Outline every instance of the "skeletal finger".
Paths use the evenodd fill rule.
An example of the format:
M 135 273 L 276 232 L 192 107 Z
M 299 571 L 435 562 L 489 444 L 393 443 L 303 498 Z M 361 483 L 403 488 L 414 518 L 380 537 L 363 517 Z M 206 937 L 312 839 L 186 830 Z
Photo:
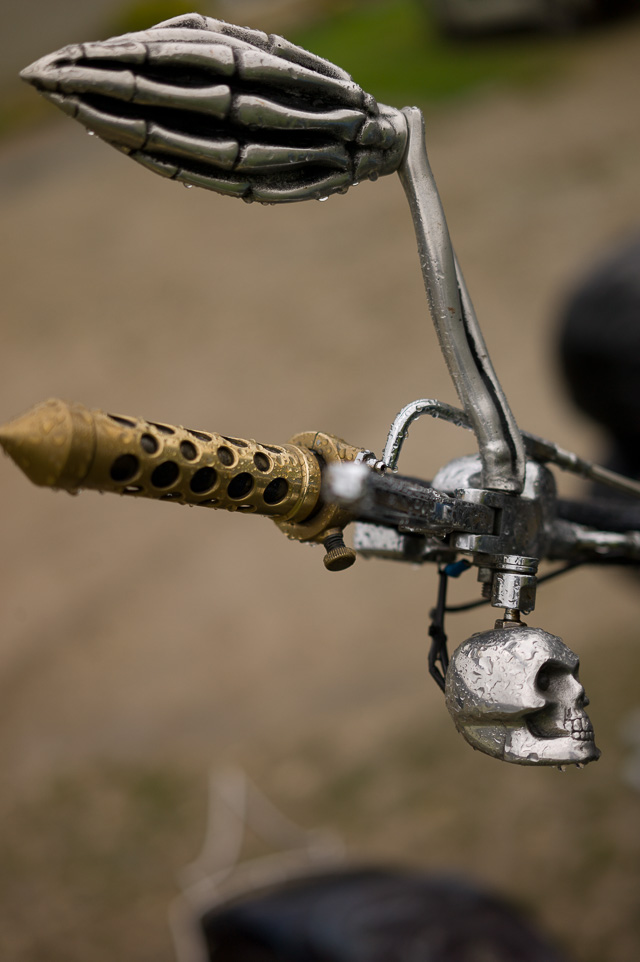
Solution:
M 227 40 L 233 39 L 265 51 L 325 75 L 350 82 L 352 78 L 346 71 L 331 62 L 296 45 L 278 35 L 269 35 L 263 32 L 246 27 L 242 27 L 209 17 L 187 14 L 162 22 L 152 29 L 195 29 L 219 34 Z
M 156 157 L 141 151 L 131 151 L 128 156 L 146 168 L 164 177 L 178 181 L 190 186 L 196 186 L 215 191 L 227 195 L 251 199 L 251 182 L 247 179 L 240 179 L 219 173 L 216 177 L 213 172 L 209 175 L 204 173 L 185 170 L 165 160 L 160 160 Z
M 239 94 L 232 99 L 231 118 L 234 122 L 248 127 L 265 128 L 275 130 L 286 130 L 317 131 L 336 136 L 343 140 L 354 140 L 363 124 L 363 115 L 361 111 L 345 108 L 326 111 L 316 111 L 285 106 L 262 97 L 248 94 Z
M 198 138 L 173 132 L 154 124 L 149 124 L 147 130 L 147 134 L 143 147 L 149 153 L 159 152 L 188 160 L 196 159 L 200 162 L 209 163 L 213 166 L 225 170 L 233 168 L 239 153 L 239 146 L 236 140 L 229 139 L 219 140 Z
M 333 193 L 344 193 L 353 182 L 350 172 L 345 171 L 331 174 L 327 176 L 308 178 L 286 186 L 277 182 L 267 182 L 257 185 L 253 185 L 249 199 L 268 204 L 295 202 L 311 198 L 323 200 Z
M 115 117 L 108 113 L 99 110 L 84 103 L 76 97 L 67 97 L 61 94 L 45 92 L 45 96 L 67 114 L 80 122 L 91 132 L 96 134 L 114 146 L 127 149 L 135 149 L 143 146 L 147 136 L 147 123 L 142 119 Z
M 210 114 L 223 119 L 229 112 L 231 101 L 231 89 L 226 85 L 191 88 L 184 88 L 171 84 L 159 82 L 135 74 L 129 70 L 112 70 L 72 66 L 50 67 L 46 75 L 47 88 L 53 91 L 75 95 L 84 94 L 108 97 L 142 106 L 156 106 L 174 110 L 184 109 L 198 113 Z
M 246 82 L 284 88 L 294 87 L 300 96 L 309 96 L 317 98 L 324 98 L 331 103 L 360 108 L 364 106 L 364 93 L 360 87 L 353 82 L 326 76 L 289 61 L 284 61 L 276 56 L 261 51 L 239 49 L 236 53 L 236 67 L 239 78 Z
M 350 158 L 345 148 L 341 145 L 331 145 L 314 148 L 300 148 L 285 146 L 273 146 L 254 144 L 249 144 L 242 151 L 235 169 L 254 173 L 260 171 L 280 171 L 303 165 L 312 165 L 336 167 L 347 170 L 350 165 Z
M 327 73 L 314 67 L 315 63 L 324 66 L 327 62 L 302 50 L 298 61 L 270 52 L 271 47 L 282 52 L 289 51 L 293 46 L 284 41 L 281 49 L 270 43 L 267 34 L 236 28 L 237 32 L 220 33 L 209 30 L 198 31 L 179 27 L 172 28 L 159 26 L 145 31 L 129 35 L 133 41 L 152 47 L 157 44 L 182 46 L 186 44 L 193 49 L 201 48 L 201 55 L 211 45 L 223 45 L 234 52 L 235 72 L 241 80 L 283 88 L 296 87 L 300 95 L 309 94 L 347 106 L 364 107 L 368 95 L 343 71 L 336 69 Z M 254 34 L 260 41 L 259 45 L 243 37 Z

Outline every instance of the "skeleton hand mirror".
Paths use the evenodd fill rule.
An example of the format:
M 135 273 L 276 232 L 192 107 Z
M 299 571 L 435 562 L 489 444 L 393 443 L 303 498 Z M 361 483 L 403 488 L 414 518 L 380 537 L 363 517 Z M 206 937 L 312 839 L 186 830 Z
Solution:
M 472 747 L 501 760 L 528 765 L 583 765 L 598 758 L 600 753 L 595 745 L 592 725 L 584 709 L 588 700 L 578 678 L 579 659 L 559 638 L 540 629 L 521 627 L 499 628 L 475 634 L 461 644 L 451 657 L 446 677 L 446 704 L 458 730 Z
M 362 179 L 390 173 L 399 167 L 406 144 L 406 123 L 401 111 L 379 104 L 359 87 L 345 71 L 279 37 L 194 14 L 170 19 L 150 29 L 101 42 L 70 45 L 25 68 L 21 75 L 51 101 L 97 135 L 144 166 L 165 177 L 250 201 L 274 204 L 340 194 Z

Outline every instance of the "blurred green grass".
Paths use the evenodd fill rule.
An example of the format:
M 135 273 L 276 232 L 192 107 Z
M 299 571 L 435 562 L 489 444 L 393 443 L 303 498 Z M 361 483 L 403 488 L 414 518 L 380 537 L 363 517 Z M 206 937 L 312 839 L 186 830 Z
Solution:
M 134 0 L 134 2 L 125 3 L 115 11 L 107 26 L 109 35 L 116 36 L 124 33 L 144 30 L 156 24 L 175 17 L 194 12 L 197 6 L 198 11 L 207 15 L 211 15 L 211 2 L 201 2 L 195 5 L 187 0 Z
M 0 90 L 0 141 L 12 135 L 31 128 L 47 120 L 54 112 L 49 104 L 41 97 L 36 95 L 34 91 L 25 87 L 18 87 L 12 84 L 8 89 Z
M 376 0 L 367 4 L 351 6 L 292 34 L 289 39 L 345 68 L 363 88 L 381 100 L 395 105 L 450 100 L 481 89 L 502 86 L 525 86 L 554 79 L 563 68 L 572 39 L 535 34 L 519 34 L 463 40 L 449 40 L 440 35 L 432 19 L 416 0 Z

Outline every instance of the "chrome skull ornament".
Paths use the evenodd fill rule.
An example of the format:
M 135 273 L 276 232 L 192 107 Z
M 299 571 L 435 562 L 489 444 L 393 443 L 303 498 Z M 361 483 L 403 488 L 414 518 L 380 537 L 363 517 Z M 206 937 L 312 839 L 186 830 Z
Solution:
M 504 761 L 528 765 L 583 765 L 598 758 L 600 753 L 595 744 L 592 724 L 583 708 L 589 703 L 578 677 L 579 659 L 559 638 L 540 629 L 519 626 L 499 628 L 475 634 L 460 645 L 452 656 L 446 675 L 446 703 L 457 729 L 474 748 Z

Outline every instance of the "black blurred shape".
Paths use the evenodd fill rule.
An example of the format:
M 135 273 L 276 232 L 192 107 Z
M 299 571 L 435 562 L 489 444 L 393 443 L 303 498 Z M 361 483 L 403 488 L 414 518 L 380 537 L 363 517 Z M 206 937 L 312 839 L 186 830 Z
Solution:
M 560 356 L 563 374 L 573 399 L 578 407 L 604 429 L 609 440 L 609 449 L 606 466 L 629 477 L 640 478 L 640 234 L 613 250 L 580 281 L 568 299 L 560 320 Z M 610 489 L 600 488 L 597 493 L 605 496 Z
M 489 39 L 516 37 L 523 31 L 558 34 L 570 33 L 588 27 L 600 27 L 608 22 L 636 15 L 640 9 L 640 0 L 525 0 L 501 0 L 497 3 L 484 0 L 418 0 L 419 5 L 424 8 L 444 35 L 458 40 Z
M 210 910 L 200 921 L 210 959 L 216 962 L 563 962 L 563 958 L 510 904 L 463 881 L 406 871 L 366 868 L 350 870 L 288 882 Z

